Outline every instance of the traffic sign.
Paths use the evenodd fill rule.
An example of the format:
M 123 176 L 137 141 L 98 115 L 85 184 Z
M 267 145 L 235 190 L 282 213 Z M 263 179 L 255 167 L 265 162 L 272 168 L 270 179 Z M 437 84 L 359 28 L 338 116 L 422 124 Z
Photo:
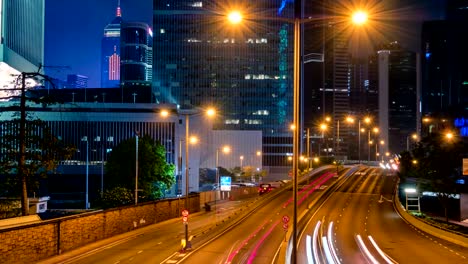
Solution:
M 183 216 L 182 221 L 183 219 L 183 221 L 185 224 L 188 220 L 188 216 Z
M 181 216 L 187 217 L 189 215 L 189 211 L 187 209 L 183 209 L 185 210 L 182 210 L 181 214 L 183 215 Z
M 286 223 L 283 224 L 283 229 L 286 231 L 288 228 L 288 224 Z
M 289 216 L 285 215 L 282 217 L 282 219 L 283 223 L 287 224 L 288 223 L 290 219 L 289 220 Z

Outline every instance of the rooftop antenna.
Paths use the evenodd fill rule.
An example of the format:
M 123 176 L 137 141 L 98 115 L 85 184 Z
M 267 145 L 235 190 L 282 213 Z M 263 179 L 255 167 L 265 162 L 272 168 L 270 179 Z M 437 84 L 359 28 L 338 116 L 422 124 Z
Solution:
M 117 17 L 121 17 L 121 11 L 120 4 L 120 0 L 118 0 L 118 4 L 116 14 Z

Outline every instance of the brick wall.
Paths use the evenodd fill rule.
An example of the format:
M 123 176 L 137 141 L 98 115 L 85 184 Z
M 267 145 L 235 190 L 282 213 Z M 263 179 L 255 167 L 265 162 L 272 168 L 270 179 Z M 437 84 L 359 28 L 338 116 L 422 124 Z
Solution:
M 56 255 L 85 245 L 91 243 L 139 228 L 173 218 L 180 217 L 180 211 L 184 208 L 185 201 L 183 197 L 182 199 L 169 199 L 146 203 L 135 206 L 124 207 L 113 209 L 92 212 L 50 220 L 35 224 L 24 225 L 19 227 L 0 229 L 0 263 L 30 263 Z M 200 211 L 200 199 L 199 195 L 193 195 L 189 197 L 189 211 L 192 213 Z

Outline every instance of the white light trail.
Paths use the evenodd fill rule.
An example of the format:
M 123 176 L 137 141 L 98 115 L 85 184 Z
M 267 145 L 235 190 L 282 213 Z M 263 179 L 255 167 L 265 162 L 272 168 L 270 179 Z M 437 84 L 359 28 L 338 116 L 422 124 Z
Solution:
M 369 237 L 368 235 L 368 237 L 372 244 L 375 248 L 377 251 L 386 262 L 386 263 L 393 264 L 394 262 L 389 259 L 385 253 L 381 250 L 377 244 L 370 235 Z
M 312 253 L 311 240 L 311 236 L 307 235 L 306 238 L 306 250 L 307 260 L 309 264 L 314 264 Z
M 379 264 L 379 263 L 370 252 L 365 245 L 362 240 L 360 235 L 356 235 L 357 241 L 358 239 L 358 244 L 361 249 L 361 250 L 368 258 L 371 262 L 375 264 Z
M 324 249 L 326 258 L 327 258 L 328 263 L 335 264 L 335 262 L 331 254 L 330 249 L 328 245 L 328 244 L 326 236 L 323 236 L 322 239 L 322 245 Z
M 332 231 L 333 229 L 333 222 L 330 222 L 328 229 L 328 241 L 329 247 L 331 251 L 333 257 L 336 263 L 340 264 L 340 261 L 335 250 L 333 243 Z
M 315 227 L 313 235 L 313 239 L 312 243 L 313 253 L 314 258 L 317 262 L 318 263 L 319 258 L 317 250 L 317 245 L 318 233 L 321 223 L 321 221 L 318 221 Z M 313 261 L 312 263 L 314 263 Z

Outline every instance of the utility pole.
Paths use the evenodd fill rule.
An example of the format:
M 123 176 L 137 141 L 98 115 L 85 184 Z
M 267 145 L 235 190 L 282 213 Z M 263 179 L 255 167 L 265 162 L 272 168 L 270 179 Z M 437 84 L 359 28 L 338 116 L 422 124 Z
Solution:
M 25 216 L 29 214 L 29 208 L 27 186 L 27 176 L 25 172 L 25 151 L 26 147 L 25 143 L 26 137 L 26 78 L 33 78 L 39 76 L 43 78 L 51 83 L 53 87 L 55 87 L 53 83 L 48 76 L 41 74 L 38 72 L 21 72 L 21 85 L 20 108 L 20 117 L 19 146 L 18 169 L 18 177 L 21 181 L 21 185 L 22 189 L 21 194 L 21 208 L 22 216 Z

